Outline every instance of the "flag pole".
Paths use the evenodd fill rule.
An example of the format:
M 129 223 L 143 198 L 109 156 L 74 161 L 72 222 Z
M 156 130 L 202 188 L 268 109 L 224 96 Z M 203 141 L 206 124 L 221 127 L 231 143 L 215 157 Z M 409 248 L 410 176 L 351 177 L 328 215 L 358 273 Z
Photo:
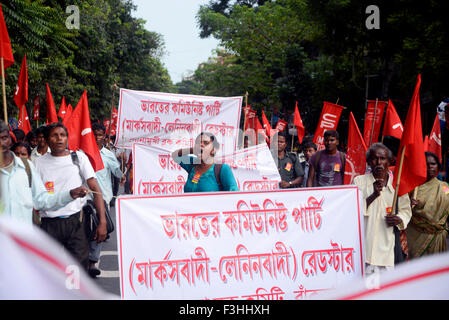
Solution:
M 244 111 L 244 124 L 242 132 L 242 139 L 241 144 L 243 150 L 244 144 L 245 130 L 247 122 L 247 115 L 245 109 L 248 105 L 248 92 L 246 92 L 245 97 L 245 107 L 243 111 Z
M 5 76 L 4 63 L 4 59 L 5 58 L 1 57 L 1 64 L 2 82 L 3 101 L 4 117 L 6 125 L 7 123 L 8 125 L 7 110 L 6 94 L 5 81 Z
M 116 82 L 114 82 L 112 89 L 111 107 L 110 118 L 109 125 L 108 142 L 108 147 L 110 143 L 111 130 L 112 124 L 112 120 L 114 105 L 113 103 L 114 99 L 114 93 L 117 88 L 118 88 Z
M 372 142 L 373 135 L 376 117 L 376 114 L 378 102 L 378 98 L 376 98 L 376 100 L 374 112 L 372 123 L 372 126 L 370 135 L 369 146 L 367 147 L 371 146 Z
M 400 181 L 404 159 L 405 154 L 406 146 L 404 145 L 401 151 L 399 166 L 397 174 L 396 185 L 393 201 L 392 208 L 392 212 L 396 212 L 395 208 L 396 206 L 398 195 L 399 188 L 400 184 Z

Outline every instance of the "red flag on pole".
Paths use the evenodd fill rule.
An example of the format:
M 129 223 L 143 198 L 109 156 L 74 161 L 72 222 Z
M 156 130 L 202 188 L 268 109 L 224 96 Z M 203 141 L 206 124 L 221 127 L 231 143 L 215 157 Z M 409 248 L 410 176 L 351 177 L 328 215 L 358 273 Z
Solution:
M 270 124 L 265 115 L 264 111 L 262 109 L 262 121 L 263 127 L 265 130 L 266 135 L 271 139 L 272 134 L 274 134 L 274 133 L 273 129 L 272 129 Z
M 280 131 L 278 132 L 283 132 L 285 129 L 288 123 L 285 120 L 279 119 L 275 128 L 275 130 Z
M 33 110 L 33 120 L 39 120 L 39 110 L 40 100 L 39 95 L 36 95 L 33 105 L 34 105 Z
M 346 159 L 345 171 L 344 176 L 344 184 L 352 184 L 354 179 L 356 176 L 365 174 L 366 170 L 366 155 L 367 147 L 358 127 L 352 112 L 350 112 L 349 124 L 348 137 Z
M 53 123 L 58 122 L 58 120 L 55 106 L 50 90 L 48 83 L 46 83 L 46 89 L 47 87 L 46 94 L 46 100 L 47 106 L 46 110 L 47 114 L 47 125 Z
M 28 134 L 29 131 L 31 131 L 31 128 L 27 111 L 25 106 L 24 103 L 20 109 L 19 115 L 18 128 L 23 130 L 25 134 Z
M 67 108 L 66 102 L 65 100 L 65 96 L 63 96 L 59 110 L 57 115 L 62 119 L 64 119 L 66 114 Z
M 85 90 L 66 125 L 69 135 L 69 150 L 83 150 L 88 157 L 95 171 L 102 170 L 104 167 L 100 153 L 92 130 L 88 105 L 87 93 Z
M 67 122 L 68 123 L 71 116 L 73 112 L 73 108 L 72 108 L 71 104 L 69 104 L 66 110 L 66 113 L 64 118 L 62 122 L 65 126 L 67 126 Z
M 429 147 L 429 139 L 428 135 L 425 135 L 424 140 L 424 150 L 425 152 L 428 151 Z
M 428 147 L 426 151 L 432 152 L 433 153 L 438 156 L 440 163 L 442 163 L 442 154 L 441 135 L 441 131 L 440 126 L 439 115 L 437 114 L 434 122 L 432 130 L 429 137 L 428 138 Z
M 417 186 L 421 185 L 426 181 L 427 173 L 422 130 L 420 103 L 419 96 L 419 92 L 421 81 L 421 76 L 419 73 L 414 92 L 409 109 L 408 111 L 404 129 L 399 148 L 399 154 L 396 162 L 395 175 L 399 174 L 399 167 L 401 164 L 401 156 L 403 151 L 404 156 L 402 166 L 402 171 L 400 177 L 400 181 L 398 189 L 398 196 L 401 196 L 411 191 Z M 392 185 L 396 188 L 397 179 L 395 178 Z
M 297 101 L 295 107 L 294 120 L 294 124 L 297 130 L 297 134 L 299 143 L 301 144 L 305 134 L 305 128 L 302 121 L 299 111 L 298 107 L 298 103 Z
M 364 131 L 363 135 L 366 146 L 369 147 L 373 143 L 378 142 L 379 135 L 385 107 L 387 103 L 386 101 L 373 101 L 369 100 L 368 103 L 367 110 L 365 118 Z
M 117 124 L 118 112 L 114 106 L 113 108 L 112 115 L 112 119 L 107 119 L 103 121 L 103 125 L 105 126 L 106 130 L 106 134 L 109 134 L 109 127 L 110 129 L 110 134 L 112 135 L 116 135 Z
M 401 139 L 404 129 L 401 121 L 391 100 L 389 100 L 388 103 L 385 119 L 382 136 L 391 136 L 396 138 Z
M 26 54 L 23 59 L 16 88 L 14 96 L 14 100 L 18 108 L 21 109 L 22 105 L 25 105 L 28 100 L 28 78 L 27 71 Z
M 338 105 L 328 102 L 324 102 L 322 111 L 318 125 L 315 132 L 313 141 L 317 146 L 317 150 L 324 150 L 324 132 L 327 130 L 336 130 L 341 114 L 341 113 L 344 108 L 343 106 Z
M 259 143 L 259 139 L 258 138 L 259 134 L 262 134 L 266 140 L 266 135 L 264 130 L 258 118 L 257 117 L 257 112 L 254 110 L 249 110 L 247 116 L 247 120 L 245 130 L 245 134 L 251 137 L 252 140 L 254 145 L 258 144 Z
M 11 45 L 10 40 L 5 23 L 2 8 L 0 3 L 0 57 L 3 58 L 4 64 L 4 69 L 8 68 L 10 66 L 14 63 L 14 60 Z

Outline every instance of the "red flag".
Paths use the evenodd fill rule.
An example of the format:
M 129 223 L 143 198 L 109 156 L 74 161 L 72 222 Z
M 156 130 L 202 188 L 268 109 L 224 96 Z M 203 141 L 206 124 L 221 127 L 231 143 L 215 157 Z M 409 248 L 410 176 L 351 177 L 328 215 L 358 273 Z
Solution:
M 40 100 L 39 95 L 36 95 L 35 100 L 34 98 L 33 116 L 33 120 L 39 120 L 39 110 Z
M 419 96 L 419 92 L 421 81 L 421 76 L 419 73 L 414 92 L 408 112 L 402 137 L 399 148 L 399 154 L 396 161 L 395 174 L 399 173 L 400 158 L 403 148 L 405 148 L 402 170 L 398 192 L 398 196 L 401 196 L 411 191 L 417 186 L 421 185 L 426 181 L 427 173 L 422 131 L 421 114 Z M 393 185 L 396 189 L 396 177 L 393 182 Z
M 66 114 L 67 108 L 67 106 L 65 100 L 65 96 L 63 96 L 59 110 L 57 115 L 62 119 L 64 119 Z
M 389 100 L 388 103 L 385 119 L 382 136 L 390 136 L 395 137 L 399 139 L 401 139 L 404 129 L 401 121 L 391 100 Z
M 297 101 L 295 107 L 294 120 L 294 124 L 297 130 L 298 140 L 300 144 L 301 144 L 305 134 L 305 128 L 302 121 L 298 108 L 298 104 Z
M 74 151 L 81 149 L 88 157 L 95 171 L 102 170 L 104 167 L 100 153 L 92 130 L 88 105 L 87 93 L 85 90 L 66 125 L 69 135 L 69 149 Z
M 28 100 L 28 76 L 27 71 L 26 54 L 23 59 L 16 88 L 14 96 L 14 100 L 16 104 L 19 109 L 24 105 L 25 105 Z
M 272 129 L 270 124 L 265 115 L 264 111 L 262 109 L 262 119 L 263 127 L 265 130 L 266 135 L 271 139 L 272 135 L 273 133 L 274 135 L 274 130 Z
M 249 110 L 247 116 L 247 120 L 245 128 L 245 134 L 252 137 L 252 142 L 253 140 L 254 144 L 258 144 L 259 143 L 258 134 L 262 134 L 266 140 L 266 137 L 265 132 L 258 118 L 257 117 L 257 112 L 254 110 Z
M 428 151 L 429 147 L 429 139 L 428 135 L 425 135 L 424 140 L 424 150 L 425 152 Z
M 356 176 L 365 174 L 366 168 L 366 155 L 367 147 L 358 127 L 352 112 L 350 114 L 348 136 L 346 159 L 345 171 L 344 176 L 344 184 L 352 184 L 354 179 Z
M 67 122 L 68 123 L 71 116 L 73 112 L 73 108 L 72 108 L 71 104 L 69 104 L 66 110 L 66 113 L 64 118 L 62 122 L 65 126 L 67 126 Z
M 4 69 L 8 68 L 10 66 L 14 63 L 14 60 L 11 45 L 10 40 L 4 19 L 2 8 L 0 3 L 0 57 L 3 58 L 4 62 Z
M 275 130 L 280 131 L 278 132 L 283 132 L 285 129 L 288 123 L 285 121 L 281 119 L 279 119 L 275 128 Z
M 363 135 L 365 143 L 368 147 L 373 143 L 378 142 L 379 135 L 385 107 L 387 103 L 386 101 L 368 101 L 364 127 L 364 133 Z
M 23 130 L 25 134 L 28 134 L 29 131 L 31 131 L 31 128 L 27 111 L 25 105 L 22 105 L 22 107 L 20 109 L 19 115 L 18 128 Z
M 442 163 L 442 156 L 441 135 L 441 131 L 440 126 L 439 115 L 437 114 L 434 122 L 432 130 L 430 134 L 430 137 L 428 137 L 428 147 L 426 151 L 432 152 L 433 153 L 438 156 L 440 163 Z
M 324 132 L 327 130 L 336 130 L 342 111 L 345 108 L 342 106 L 327 102 L 324 102 L 322 111 L 318 125 L 315 132 L 313 141 L 317 146 L 317 150 L 324 150 Z
M 47 125 L 53 123 L 58 122 L 58 120 L 55 106 L 50 90 L 48 83 L 46 85 L 47 89 L 46 94 L 47 110 L 46 108 L 47 116 Z

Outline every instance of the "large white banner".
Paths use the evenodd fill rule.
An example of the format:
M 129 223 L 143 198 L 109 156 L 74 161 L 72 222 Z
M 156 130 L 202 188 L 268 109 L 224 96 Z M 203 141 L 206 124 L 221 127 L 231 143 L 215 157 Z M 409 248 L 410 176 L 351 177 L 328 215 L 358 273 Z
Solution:
M 237 144 L 241 110 L 242 97 L 220 97 L 196 96 L 131 90 L 121 88 L 120 93 L 120 99 L 117 124 L 117 135 L 115 144 L 117 147 L 132 148 L 132 143 L 138 143 L 165 148 L 171 150 L 193 146 L 196 136 L 204 130 L 215 134 L 221 145 L 218 154 L 234 152 Z
M 149 197 L 131 196 L 118 198 L 117 225 L 121 295 L 122 299 L 247 299 L 260 300 L 303 299 L 320 292 L 331 290 L 363 275 L 364 259 L 362 196 L 356 186 L 343 186 L 338 188 L 334 187 L 306 189 L 290 189 L 273 192 L 243 192 L 197 193 Z
M 141 195 L 157 195 L 176 194 L 183 193 L 183 188 L 188 175 L 186 171 L 179 166 L 171 157 L 171 151 L 155 147 L 133 144 L 133 172 L 134 176 L 133 185 L 133 193 Z M 266 144 L 262 144 L 245 149 L 240 150 L 228 155 L 224 155 L 217 160 L 222 163 L 227 163 L 231 168 L 238 185 L 240 191 L 271 191 L 279 189 L 279 183 L 281 180 L 277 167 L 272 157 L 270 150 Z

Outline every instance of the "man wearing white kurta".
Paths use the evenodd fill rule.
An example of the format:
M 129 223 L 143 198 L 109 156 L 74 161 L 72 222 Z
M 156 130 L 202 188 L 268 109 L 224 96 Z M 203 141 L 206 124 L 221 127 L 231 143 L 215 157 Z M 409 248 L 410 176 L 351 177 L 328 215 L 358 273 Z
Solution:
M 366 274 L 394 267 L 394 255 L 395 237 L 393 227 L 394 225 L 400 230 L 404 230 L 411 218 L 411 208 L 408 194 L 398 197 L 398 213 L 396 216 L 391 209 L 393 202 L 394 193 L 393 182 L 393 175 L 388 169 L 392 156 L 391 152 L 387 147 L 379 143 L 371 145 L 367 153 L 367 162 L 371 169 L 371 173 L 359 176 L 354 179 L 354 183 L 360 188 L 366 201 L 364 213 L 365 231 L 365 250 Z

